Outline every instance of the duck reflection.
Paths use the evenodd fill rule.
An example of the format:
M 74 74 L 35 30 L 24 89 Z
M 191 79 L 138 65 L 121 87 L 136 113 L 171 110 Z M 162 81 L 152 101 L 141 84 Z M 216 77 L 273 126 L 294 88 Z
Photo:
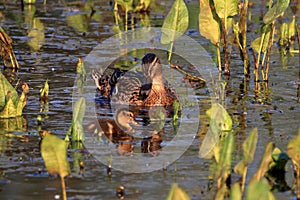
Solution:
M 155 156 L 161 148 L 162 137 L 166 120 L 174 114 L 173 108 L 174 104 L 180 104 L 176 93 L 163 77 L 162 66 L 158 57 L 152 53 L 147 53 L 142 59 L 141 70 L 126 70 L 115 68 L 112 73 L 107 74 L 107 71 L 102 74 L 95 70 L 93 71 L 92 76 L 98 91 L 96 98 L 98 102 L 96 107 L 98 116 L 99 124 L 104 134 L 109 140 L 117 145 L 120 154 L 130 153 L 135 151 L 134 146 L 139 145 L 142 153 L 150 153 Z

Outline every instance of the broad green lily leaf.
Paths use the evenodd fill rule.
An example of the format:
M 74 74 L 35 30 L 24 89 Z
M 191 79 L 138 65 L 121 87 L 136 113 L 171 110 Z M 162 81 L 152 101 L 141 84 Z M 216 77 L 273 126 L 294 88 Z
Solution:
M 49 133 L 44 135 L 44 137 L 41 144 L 41 153 L 45 163 L 47 169 L 50 174 L 58 174 L 63 178 L 68 175 L 70 174 L 70 169 L 69 164 L 67 158 L 67 146 L 65 141 L 56 136 Z
M 275 200 L 275 198 L 269 188 L 269 185 L 267 181 L 263 178 L 263 179 L 250 183 L 247 189 L 246 196 L 246 200 Z
M 13 102 L 16 102 L 18 98 L 18 94 L 14 87 L 11 85 L 1 72 L 0 73 L 0 107 L 3 107 L 5 105 L 6 101 L 6 96 L 9 92 L 9 95 Z
M 45 88 L 41 89 L 40 94 L 40 98 L 43 99 L 47 99 L 49 94 L 49 86 L 48 81 L 47 79 L 44 85 L 44 87 Z
M 200 34 L 211 41 L 212 43 L 216 45 L 218 42 L 219 44 L 220 36 L 220 25 L 218 21 L 214 18 L 213 13 L 209 4 L 210 1 L 208 0 L 200 0 L 200 5 L 199 22 L 199 26 Z
M 179 37 L 187 30 L 189 22 L 188 11 L 186 5 L 183 0 L 175 0 L 175 1 L 170 11 L 165 19 L 162 28 L 161 44 L 168 44 L 171 42 L 173 42 Z
M 181 189 L 178 185 L 174 183 L 172 186 L 170 191 L 166 200 L 190 200 L 190 198 L 183 189 Z
M 268 10 L 263 19 L 263 20 L 265 24 L 269 24 L 282 14 L 287 8 L 290 2 L 290 0 L 277 0 L 274 6 Z

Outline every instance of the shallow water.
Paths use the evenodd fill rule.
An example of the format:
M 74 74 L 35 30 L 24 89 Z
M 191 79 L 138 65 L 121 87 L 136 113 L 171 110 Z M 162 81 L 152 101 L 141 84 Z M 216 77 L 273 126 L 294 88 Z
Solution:
M 40 153 L 40 137 L 38 133 L 40 129 L 48 130 L 63 138 L 71 123 L 72 117 L 73 93 L 76 77 L 76 66 L 79 57 L 85 57 L 95 47 L 109 37 L 114 35 L 113 28 L 115 24 L 111 6 L 107 1 L 95 3 L 96 17 L 90 19 L 83 13 L 78 17 L 77 9 L 82 9 L 82 2 L 64 3 L 47 1 L 46 7 L 40 1 L 35 6 L 27 7 L 23 13 L 18 3 L 0 3 L 1 25 L 14 40 L 14 48 L 22 69 L 16 72 L 6 69 L 2 71 L 14 84 L 19 79 L 28 83 L 30 90 L 23 117 L 18 119 L 0 120 L 0 199 L 52 199 L 61 194 L 59 178 L 48 174 Z M 272 55 L 269 86 L 260 83 L 260 90 L 256 91 L 252 79 L 248 85 L 244 84 L 241 62 L 233 56 L 231 63 L 232 74 L 226 88 L 226 95 L 225 106 L 233 119 L 237 150 L 234 157 L 239 158 L 242 143 L 254 127 L 258 127 L 259 137 L 254 161 L 249 166 L 249 178 L 253 175 L 259 163 L 266 144 L 271 140 L 284 151 L 289 140 L 296 136 L 299 128 L 300 108 L 296 82 L 299 81 L 299 55 L 291 56 L 286 67 L 282 66 L 278 50 L 274 48 Z M 190 195 L 191 199 L 211 199 L 215 193 L 216 182 L 212 190 L 209 178 L 209 167 L 210 161 L 198 157 L 199 145 L 205 137 L 201 136 L 196 138 L 186 152 L 175 162 L 170 165 L 164 170 L 138 174 L 132 173 L 125 173 L 112 169 L 111 178 L 107 174 L 107 168 L 86 150 L 69 147 L 68 158 L 71 165 L 72 173 L 66 180 L 68 199 L 116 199 L 116 189 L 121 185 L 125 186 L 125 199 L 165 199 L 172 184 L 176 181 Z M 164 17 L 171 6 L 172 2 L 157 4 L 150 14 L 150 21 L 152 26 L 161 26 Z M 204 113 L 209 107 L 209 102 L 210 97 L 205 89 L 197 90 L 194 98 L 200 100 L 201 127 L 200 136 L 205 128 L 206 119 Z M 39 92 L 47 78 L 50 86 L 49 104 L 44 113 L 40 112 Z M 211 49 L 209 42 L 198 35 L 196 24 L 190 24 L 189 35 L 198 41 L 207 49 Z M 260 13 L 264 6 L 254 6 L 251 10 L 253 14 L 253 20 L 259 20 Z M 276 192 L 275 196 L 279 199 L 293 199 L 296 197 L 290 192 L 282 193 Z M 79 172 L 78 161 L 84 161 L 83 174 Z M 45 118 L 42 124 L 38 124 L 37 117 L 40 113 Z M 189 10 L 199 1 L 188 1 Z M 166 63 L 167 56 L 161 53 L 161 60 Z M 167 131 L 166 136 L 172 138 L 172 134 Z M 175 73 L 175 79 L 183 79 Z M 260 28 L 253 25 L 253 30 Z M 259 34 L 252 34 L 253 39 Z M 83 23 L 76 24 L 80 19 Z M 178 59 L 180 64 L 185 61 Z

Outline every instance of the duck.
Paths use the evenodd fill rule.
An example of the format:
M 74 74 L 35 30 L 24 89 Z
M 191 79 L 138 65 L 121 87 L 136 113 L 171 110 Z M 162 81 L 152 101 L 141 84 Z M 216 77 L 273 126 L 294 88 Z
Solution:
M 150 107 L 157 106 L 168 107 L 172 107 L 173 103 L 177 101 L 178 103 L 178 96 L 175 91 L 171 88 L 163 76 L 162 70 L 162 66 L 159 58 L 153 53 L 148 53 L 143 56 L 142 61 L 142 71 L 124 70 L 115 68 L 111 75 L 107 74 L 100 74 L 97 70 L 93 70 L 92 74 L 92 78 L 94 79 L 96 87 L 100 91 L 100 95 L 111 101 L 111 103 L 131 105 L 132 106 L 143 106 Z

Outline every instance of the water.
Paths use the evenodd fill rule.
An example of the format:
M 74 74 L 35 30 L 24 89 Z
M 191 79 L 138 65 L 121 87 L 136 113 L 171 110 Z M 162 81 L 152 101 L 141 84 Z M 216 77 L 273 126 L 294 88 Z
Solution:
M 14 47 L 21 69 L 15 73 L 9 69 L 1 70 L 14 84 L 19 79 L 28 83 L 30 90 L 26 107 L 22 118 L 1 120 L 0 127 L 0 199 L 54 199 L 61 194 L 60 179 L 56 176 L 48 174 L 40 153 L 40 137 L 38 133 L 40 129 L 48 130 L 63 138 L 71 123 L 72 117 L 72 98 L 76 75 L 76 65 L 80 57 L 85 57 L 95 47 L 110 36 L 114 35 L 113 28 L 115 24 L 111 5 L 107 1 L 95 3 L 96 14 L 93 18 L 89 18 L 89 11 L 77 13 L 78 9 L 83 11 L 82 2 L 66 2 L 62 3 L 48 1 L 45 7 L 40 1 L 34 6 L 28 7 L 22 12 L 19 4 L 5 2 L 0 4 L 1 26 L 5 28 L 14 41 Z M 210 161 L 198 157 L 199 144 L 203 141 L 207 120 L 204 114 L 209 107 L 209 97 L 204 88 L 196 92 L 197 96 L 200 101 L 201 125 L 199 135 L 185 153 L 165 170 L 139 174 L 132 173 L 128 174 L 112 169 L 112 177 L 107 176 L 107 168 L 86 150 L 69 147 L 68 156 L 72 171 L 71 175 L 66 179 L 67 193 L 69 199 L 116 199 L 116 190 L 122 184 L 125 188 L 125 199 L 165 199 L 172 184 L 176 181 L 190 195 L 191 199 L 211 199 L 215 193 L 215 185 L 212 190 L 208 179 Z M 248 85 L 244 84 L 241 62 L 233 57 L 231 61 L 232 74 L 226 88 L 226 98 L 225 105 L 233 120 L 236 141 L 236 150 L 235 157 L 239 157 L 243 140 L 254 127 L 258 127 L 259 137 L 254 161 L 249 166 L 249 178 L 253 175 L 257 168 L 266 144 L 271 140 L 284 151 L 289 140 L 297 135 L 299 127 L 300 109 L 296 83 L 299 79 L 299 55 L 291 56 L 286 67 L 282 67 L 278 50 L 273 48 L 269 85 L 260 84 L 260 90 L 256 90 L 252 79 Z M 152 26 L 160 26 L 172 2 L 158 3 L 150 14 L 150 22 Z M 39 91 L 48 78 L 50 89 L 48 111 L 40 114 Z M 207 49 L 212 49 L 208 41 L 203 39 L 195 31 L 198 27 L 194 24 L 190 24 L 189 34 Z M 250 8 L 253 15 L 253 21 L 258 20 L 260 13 L 264 6 Z M 279 199 L 291 199 L 296 198 L 289 192 L 283 193 L 276 192 L 275 196 Z M 83 173 L 75 163 L 79 161 L 84 161 Z M 36 120 L 39 114 L 45 119 L 40 126 Z M 197 1 L 187 2 L 190 10 Z M 167 56 L 162 53 L 161 60 L 166 63 Z M 172 137 L 172 133 L 167 132 L 165 137 Z M 180 64 L 185 61 L 176 58 Z M 181 78 L 179 74 L 175 74 L 175 78 Z M 254 25 L 253 30 L 260 28 Z M 254 34 L 250 37 L 258 37 Z

